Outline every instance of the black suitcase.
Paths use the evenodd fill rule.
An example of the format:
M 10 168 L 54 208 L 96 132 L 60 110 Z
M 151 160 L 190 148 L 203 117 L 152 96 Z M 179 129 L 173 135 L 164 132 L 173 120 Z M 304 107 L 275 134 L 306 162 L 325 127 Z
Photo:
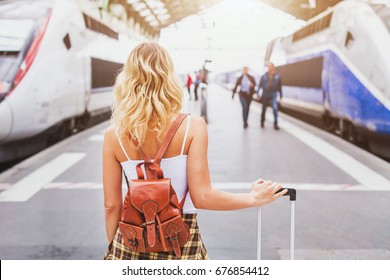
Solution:
M 296 194 L 296 190 L 294 189 L 288 189 L 288 192 L 283 196 L 289 196 L 290 200 L 290 212 L 291 216 L 290 227 L 290 260 L 294 260 L 295 242 L 295 208 Z M 262 241 L 261 235 L 262 235 L 261 231 L 262 227 L 261 222 L 261 207 L 257 207 L 258 212 L 258 216 L 257 214 L 258 219 L 257 238 L 257 259 L 261 261 L 261 239 Z M 284 190 L 285 189 L 282 189 L 277 192 L 280 192 Z

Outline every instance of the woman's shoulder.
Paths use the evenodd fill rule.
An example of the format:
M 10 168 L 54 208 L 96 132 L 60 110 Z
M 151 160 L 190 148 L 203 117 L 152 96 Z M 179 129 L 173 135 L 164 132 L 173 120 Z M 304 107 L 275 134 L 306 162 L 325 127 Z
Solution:
M 207 125 L 204 119 L 204 118 L 201 117 L 196 115 L 191 115 L 190 123 L 189 136 L 192 138 L 196 137 L 194 136 L 207 135 Z
M 205 118 L 199 117 L 201 116 L 193 115 L 191 114 L 190 118 L 191 116 L 190 122 L 191 122 L 190 126 L 195 130 L 197 129 L 195 128 L 206 128 L 206 123 L 204 119 Z
M 111 124 L 111 125 L 106 128 L 104 132 L 104 138 L 105 142 L 111 142 L 116 141 L 116 131 L 114 125 Z
M 104 134 L 107 135 L 115 135 L 115 128 L 113 124 L 111 124 L 105 129 Z

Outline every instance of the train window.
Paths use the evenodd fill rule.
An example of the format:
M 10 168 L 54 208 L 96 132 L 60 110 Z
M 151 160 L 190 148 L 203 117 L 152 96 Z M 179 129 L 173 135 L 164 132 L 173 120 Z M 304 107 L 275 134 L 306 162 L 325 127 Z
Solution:
M 99 33 L 100 33 L 115 39 L 118 39 L 118 33 L 113 30 L 106 25 L 91 17 L 83 13 L 84 21 L 87 28 Z
M 67 33 L 63 39 L 63 41 L 65 45 L 68 50 L 71 48 L 71 43 L 69 33 Z
M 350 48 L 355 40 L 355 39 L 351 32 L 348 31 L 346 36 L 345 45 L 346 48 Z
M 34 35 L 34 21 L 29 19 L 0 19 L 0 82 L 4 84 L 14 83 L 13 82 L 20 68 L 23 58 L 29 47 Z
M 92 71 L 91 84 L 92 89 L 96 89 L 100 88 L 111 87 L 114 85 L 116 75 L 118 72 L 123 66 L 123 64 L 118 63 L 110 61 L 100 59 L 96 58 L 92 58 L 91 61 L 91 67 Z
M 317 57 L 311 59 L 283 65 L 277 67 L 282 79 L 282 84 L 285 86 L 303 87 L 310 88 L 322 88 L 322 83 L 323 61 L 323 57 Z

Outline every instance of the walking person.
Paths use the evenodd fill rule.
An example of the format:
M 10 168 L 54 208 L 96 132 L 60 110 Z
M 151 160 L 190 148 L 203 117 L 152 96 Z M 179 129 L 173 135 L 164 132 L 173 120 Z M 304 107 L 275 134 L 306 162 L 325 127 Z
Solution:
M 187 78 L 186 85 L 188 90 L 189 96 L 189 100 L 191 100 L 191 88 L 192 82 L 193 82 L 191 77 L 189 73 L 187 76 Z
M 262 98 L 261 96 L 262 102 L 261 123 L 261 127 L 264 128 L 265 117 L 266 111 L 267 106 L 271 103 L 273 111 L 274 119 L 274 129 L 279 131 L 278 120 L 278 107 L 277 94 L 280 93 L 280 101 L 282 98 L 282 84 L 280 75 L 276 71 L 276 69 L 273 63 L 268 63 L 268 71 L 261 77 L 257 94 L 259 95 L 260 90 L 262 89 Z
M 198 73 L 197 71 L 194 85 L 194 89 L 195 101 L 199 100 L 198 99 L 198 89 L 201 82 L 201 76 L 199 71 Z
M 212 188 L 207 158 L 208 140 L 206 123 L 201 117 L 179 114 L 182 107 L 182 90 L 174 76 L 173 64 L 166 50 L 156 43 L 143 43 L 134 48 L 115 82 L 112 124 L 105 132 L 103 147 L 103 184 L 106 232 L 109 243 L 104 259 L 207 259 L 208 255 L 200 234 L 197 222 L 197 209 L 222 210 L 231 210 L 262 206 L 272 202 L 285 194 L 287 190 L 277 193 L 282 188 L 278 183 L 259 179 L 252 183 L 250 193 L 231 193 Z M 123 204 L 122 199 L 122 173 L 129 180 L 136 179 L 139 165 L 144 163 L 145 154 L 152 159 L 162 158 L 161 161 L 149 162 L 163 170 L 164 178 L 170 178 L 173 188 L 179 200 L 184 202 L 182 218 L 189 228 L 189 241 L 182 246 L 180 258 L 172 251 L 156 252 L 139 252 L 125 245 L 119 226 Z M 168 133 L 172 140 L 164 153 L 156 154 Z M 176 133 L 172 133 L 171 124 L 175 124 Z M 148 228 L 154 223 L 145 223 Z M 138 237 L 134 231 L 128 233 Z
M 250 106 L 252 99 L 252 95 L 254 94 L 255 90 L 255 85 L 256 85 L 254 77 L 249 74 L 249 68 L 245 66 L 242 71 L 243 71 L 243 73 L 237 80 L 235 86 L 233 90 L 232 99 L 234 99 L 234 96 L 238 87 L 240 87 L 239 94 L 240 101 L 242 106 L 242 110 L 244 126 L 245 130 L 248 126 L 248 118 Z

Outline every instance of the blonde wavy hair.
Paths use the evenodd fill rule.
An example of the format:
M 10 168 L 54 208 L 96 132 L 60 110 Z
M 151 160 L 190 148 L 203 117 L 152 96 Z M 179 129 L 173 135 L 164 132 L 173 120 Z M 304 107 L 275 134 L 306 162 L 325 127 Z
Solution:
M 140 147 L 144 143 L 146 135 L 148 131 L 158 131 L 157 135 L 159 140 L 163 130 L 172 115 L 180 111 L 182 107 L 182 91 L 174 73 L 174 69 L 172 61 L 167 51 L 162 47 L 155 43 L 142 43 L 133 49 L 128 58 L 122 70 L 117 77 L 114 89 L 114 99 L 113 112 L 111 120 L 119 136 L 133 138 L 137 140 Z

